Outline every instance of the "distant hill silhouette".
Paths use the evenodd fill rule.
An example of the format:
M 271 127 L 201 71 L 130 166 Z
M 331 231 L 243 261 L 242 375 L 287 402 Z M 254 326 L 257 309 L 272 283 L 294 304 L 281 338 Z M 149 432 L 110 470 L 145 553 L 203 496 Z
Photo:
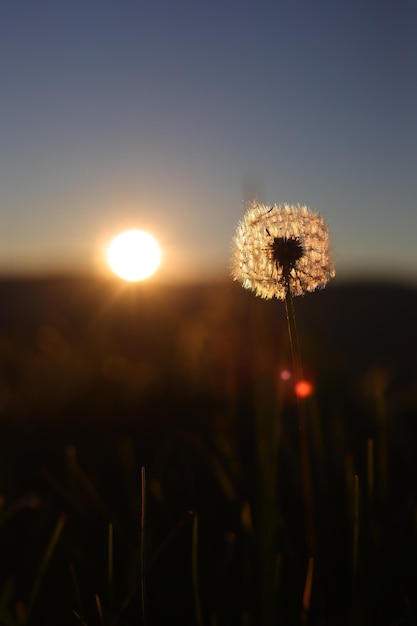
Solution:
M 282 302 L 260 300 L 234 283 L 182 286 L 156 286 L 149 283 L 126 285 L 118 281 L 86 278 L 51 278 L 35 280 L 0 280 L 0 333 L 20 330 L 22 338 L 41 325 L 50 324 L 65 327 L 73 333 L 103 321 L 116 332 L 132 331 L 136 337 L 143 330 L 147 335 L 149 327 L 166 326 L 164 333 L 175 330 L 177 324 L 202 318 L 215 326 L 225 321 L 250 324 L 250 309 L 255 310 L 265 325 L 269 324 L 273 327 L 285 320 L 285 308 Z M 353 283 L 330 286 L 324 290 L 295 299 L 295 307 L 300 333 L 314 339 L 338 356 L 353 370 L 377 365 L 393 369 L 398 377 L 411 378 L 417 374 L 417 289 L 400 285 L 377 283 Z
M 353 368 L 364 368 L 377 365 L 395 370 L 396 374 L 406 378 L 416 377 L 417 371 L 417 326 L 415 322 L 417 318 L 417 289 L 398 285 L 375 283 L 355 283 L 329 287 L 324 290 L 297 300 L 297 309 L 306 327 L 311 323 L 317 332 L 330 342 L 349 364 Z

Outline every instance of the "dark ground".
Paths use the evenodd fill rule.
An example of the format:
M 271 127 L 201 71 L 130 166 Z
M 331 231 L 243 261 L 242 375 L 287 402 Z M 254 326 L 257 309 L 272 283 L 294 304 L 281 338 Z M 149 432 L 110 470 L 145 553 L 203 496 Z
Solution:
M 298 624 L 307 564 L 298 457 L 297 415 L 291 385 L 280 380 L 279 372 L 291 366 L 284 304 L 259 300 L 235 284 L 161 288 L 150 284 L 122 286 L 116 281 L 69 279 L 0 281 L 0 492 L 3 498 L 0 521 L 0 624 L 17 624 L 16 615 L 26 609 L 48 543 L 61 513 L 66 513 L 66 523 L 44 575 L 29 621 L 34 624 L 78 624 L 72 610 L 80 611 L 76 588 L 79 584 L 86 624 L 101 624 L 93 597 L 100 595 L 106 623 L 141 624 L 138 592 L 115 622 L 124 599 L 139 579 L 140 512 L 140 467 L 146 468 L 147 624 L 196 624 L 191 566 L 192 511 L 199 515 L 199 574 L 204 624 L 271 624 L 275 614 L 266 617 L 262 568 L 266 546 L 261 512 L 268 498 L 259 481 L 259 448 L 271 424 L 279 423 L 278 453 L 267 467 L 278 477 L 267 513 L 275 522 L 274 556 L 278 559 L 277 623 Z M 371 284 L 336 285 L 294 301 L 306 376 L 314 382 L 316 393 L 309 401 L 311 450 L 319 556 L 310 623 L 343 624 L 417 624 L 415 598 L 417 590 L 417 472 L 417 290 L 400 286 Z M 107 535 L 109 521 L 114 525 L 115 583 L 109 597 L 107 579 Z M 359 486 L 359 558 L 353 574 L 354 475 Z M 373 482 L 367 452 L 373 447 Z

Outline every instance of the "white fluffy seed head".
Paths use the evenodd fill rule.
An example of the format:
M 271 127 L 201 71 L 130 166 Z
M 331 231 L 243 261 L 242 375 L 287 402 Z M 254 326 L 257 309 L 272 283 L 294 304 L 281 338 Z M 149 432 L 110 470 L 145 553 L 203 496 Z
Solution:
M 285 299 L 288 289 L 292 295 L 300 295 L 325 286 L 329 280 L 336 275 L 330 251 L 328 227 L 319 213 L 313 212 L 306 206 L 283 204 L 269 206 L 254 203 L 247 211 L 238 226 L 232 242 L 233 249 L 231 270 L 233 278 L 260 297 Z M 292 260 L 280 252 L 289 240 L 293 245 L 288 247 L 289 251 L 298 249 Z

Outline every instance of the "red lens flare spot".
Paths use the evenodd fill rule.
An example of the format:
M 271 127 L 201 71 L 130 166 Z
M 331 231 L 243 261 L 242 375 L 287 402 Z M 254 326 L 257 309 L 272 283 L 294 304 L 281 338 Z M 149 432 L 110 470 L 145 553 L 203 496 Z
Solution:
M 312 395 L 314 389 L 312 384 L 310 381 L 306 380 L 301 380 L 296 383 L 295 388 L 295 393 L 297 397 L 302 398 L 306 398 Z
M 289 370 L 285 369 L 280 372 L 280 376 L 281 380 L 286 381 L 290 380 L 292 376 L 291 372 Z

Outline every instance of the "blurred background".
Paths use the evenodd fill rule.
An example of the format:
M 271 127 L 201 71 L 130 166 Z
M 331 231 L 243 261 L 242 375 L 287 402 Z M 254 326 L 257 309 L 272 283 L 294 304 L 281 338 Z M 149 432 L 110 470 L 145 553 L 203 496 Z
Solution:
M 6 2 L 0 9 L 0 471 L 0 624 L 152 624 L 175 620 L 199 626 L 267 626 L 278 623 L 409 625 L 416 623 L 417 521 L 416 423 L 417 411 L 417 251 L 416 172 L 417 157 L 416 6 L 411 2 L 354 2 L 141 1 Z M 296 299 L 295 308 L 305 375 L 314 391 L 306 400 L 318 553 L 310 602 L 308 591 L 308 549 L 305 538 L 296 402 L 284 303 L 261 301 L 229 279 L 230 243 L 237 223 L 250 202 L 307 204 L 329 223 L 337 277 L 324 291 Z M 126 282 L 111 273 L 107 257 L 108 245 L 118 233 L 137 228 L 150 232 L 160 244 L 162 260 L 157 273 L 141 283 Z M 140 591 L 144 544 L 146 571 L 146 612 Z M 140 532 L 146 491 L 146 543 Z

